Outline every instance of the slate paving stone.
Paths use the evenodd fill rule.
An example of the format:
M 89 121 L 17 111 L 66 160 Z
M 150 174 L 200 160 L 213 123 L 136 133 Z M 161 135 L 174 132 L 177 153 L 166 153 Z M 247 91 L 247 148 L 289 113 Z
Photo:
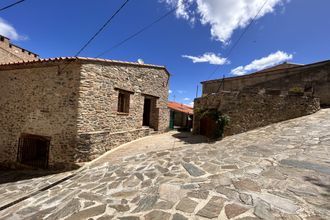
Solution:
M 277 219 L 275 217 L 271 212 L 271 208 L 269 204 L 265 202 L 262 201 L 258 201 L 258 202 L 254 209 L 254 214 L 258 217 L 262 219 L 273 220 Z
M 194 212 L 195 209 L 198 204 L 198 203 L 193 200 L 192 200 L 188 198 L 184 198 L 181 200 L 180 201 L 176 207 L 176 209 L 183 212 L 190 213 Z
M 190 197 L 200 199 L 204 199 L 204 200 L 208 198 L 209 192 L 210 191 L 204 190 L 194 190 L 189 192 L 188 191 L 187 196 Z
M 178 213 L 175 213 L 172 218 L 172 220 L 187 220 L 189 219 L 184 216 Z
M 172 208 L 174 204 L 172 202 L 166 201 L 162 201 L 158 202 L 157 204 L 155 204 L 153 208 L 156 209 L 168 210 Z
M 202 209 L 197 212 L 197 215 L 203 217 L 211 219 L 214 218 L 218 217 L 223 207 L 225 199 L 224 201 L 224 199 L 220 197 L 215 196 L 210 199 L 210 200 Z
M 114 216 L 108 215 L 104 215 L 102 216 L 97 218 L 97 220 L 110 220 L 114 219 Z
M 100 215 L 104 213 L 106 209 L 106 205 L 101 205 L 94 207 L 83 210 L 76 213 L 72 215 L 65 219 L 68 220 L 78 220 L 85 219 L 96 216 Z
M 205 172 L 196 166 L 190 163 L 182 163 L 183 166 L 190 175 L 196 177 L 200 176 L 205 175 Z
M 108 206 L 115 209 L 119 212 L 126 212 L 130 210 L 130 209 L 129 205 L 117 204 L 115 205 L 110 205 Z
M 117 197 L 127 198 L 135 196 L 137 192 L 136 190 L 130 190 L 126 191 L 123 191 L 114 193 L 110 196 Z
M 229 219 L 233 218 L 242 214 L 248 210 L 249 209 L 236 204 L 229 204 L 225 206 L 225 213 L 228 219 Z
M 105 198 L 103 196 L 96 194 L 88 192 L 81 192 L 78 196 L 79 198 L 87 200 L 100 202 L 104 201 Z
M 73 214 L 74 213 L 78 211 L 81 207 L 81 205 L 78 199 L 73 199 L 68 203 L 64 206 L 64 207 L 60 209 L 56 212 L 52 214 L 47 218 L 51 220 L 54 219 L 58 219 L 66 217 Z
M 127 216 L 123 217 L 119 217 L 120 220 L 137 220 L 141 219 L 137 216 Z
M 295 167 L 301 169 L 313 170 L 315 171 L 329 175 L 330 175 L 330 167 L 328 166 L 324 166 L 319 164 L 311 163 L 307 161 L 292 160 L 286 159 L 285 160 L 281 160 L 280 163 L 283 165 Z
M 145 220 L 169 220 L 171 216 L 172 215 L 168 213 L 163 211 L 155 210 L 150 212 L 144 216 L 145 218 Z
M 218 175 L 213 175 L 209 176 L 209 179 L 214 183 L 217 185 L 224 186 L 228 186 L 232 184 L 232 180 L 228 177 L 221 174 L 216 174 Z
M 220 167 L 222 168 L 220 169 L 238 169 L 237 165 L 224 165 Z
M 257 183 L 249 179 L 243 179 L 238 181 L 237 181 L 233 183 L 236 189 L 238 189 L 244 191 L 249 191 L 260 192 L 261 190 Z
M 239 193 L 232 189 L 225 187 L 221 186 L 217 186 L 219 187 L 216 187 L 216 192 L 217 192 L 226 196 L 228 199 L 237 201 L 241 200 L 239 198 Z
M 247 205 L 251 205 L 253 204 L 253 200 L 251 196 L 251 195 L 246 194 L 244 193 L 240 193 L 239 196 L 240 200 L 245 204 Z
M 152 182 L 152 181 L 153 180 L 149 179 L 147 180 L 146 180 L 141 183 L 141 187 L 143 188 L 151 186 Z
M 139 205 L 133 210 L 133 214 L 134 213 L 145 211 L 151 210 L 156 202 L 157 202 L 158 198 L 158 195 L 148 195 L 146 196 L 139 201 L 137 205 Z

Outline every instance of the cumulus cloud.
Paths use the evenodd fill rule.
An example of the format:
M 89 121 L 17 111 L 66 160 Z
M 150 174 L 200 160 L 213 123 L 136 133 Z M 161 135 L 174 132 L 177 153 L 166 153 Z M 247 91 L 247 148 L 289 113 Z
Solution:
M 274 12 L 276 6 L 281 5 L 289 0 L 267 0 L 266 5 L 264 0 L 188 0 L 161 0 L 161 2 L 165 2 L 173 7 L 173 6 L 177 6 L 176 16 L 192 22 L 199 20 L 201 24 L 210 26 L 210 31 L 212 38 L 225 44 L 227 44 L 235 29 L 246 27 L 253 18 L 258 14 L 257 19 L 258 19 L 269 13 Z M 265 4 L 259 14 L 258 13 L 261 7 Z
M 221 65 L 228 64 L 229 62 L 227 59 L 217 55 L 213 53 L 204 53 L 203 55 L 199 56 L 182 55 L 183 58 L 187 58 L 192 60 L 193 63 L 207 63 L 215 65 Z
M 241 76 L 239 75 L 244 75 L 249 72 L 253 71 L 257 71 L 276 65 L 285 61 L 290 60 L 294 57 L 292 56 L 294 55 L 286 53 L 282 51 L 277 51 L 277 52 L 270 54 L 267 56 L 253 61 L 249 64 L 244 66 L 235 67 L 237 68 L 231 70 L 231 73 L 234 75 Z
M 182 99 L 185 101 L 190 101 L 192 99 L 185 97 L 187 98 Z
M 22 40 L 26 39 L 26 37 L 19 35 L 14 27 L 5 20 L 1 18 L 0 19 L 0 35 L 2 35 L 9 38 L 13 40 Z
M 186 105 L 188 105 L 192 107 L 194 107 L 194 102 L 191 102 Z
M 168 93 L 171 94 L 172 92 L 172 90 L 169 90 Z

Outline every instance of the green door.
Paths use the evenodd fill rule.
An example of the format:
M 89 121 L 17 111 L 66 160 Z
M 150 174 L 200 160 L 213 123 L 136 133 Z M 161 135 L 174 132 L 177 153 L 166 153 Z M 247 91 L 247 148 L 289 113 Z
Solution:
M 169 127 L 170 129 L 174 129 L 174 118 L 175 112 L 174 111 L 170 111 L 170 122 Z

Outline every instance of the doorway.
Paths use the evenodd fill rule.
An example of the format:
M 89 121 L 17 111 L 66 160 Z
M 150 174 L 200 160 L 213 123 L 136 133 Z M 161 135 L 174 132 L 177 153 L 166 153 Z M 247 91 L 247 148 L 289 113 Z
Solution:
M 151 99 L 147 98 L 145 98 L 144 101 L 143 119 L 143 126 L 150 126 L 150 121 L 151 105 Z
M 18 151 L 17 159 L 19 163 L 30 166 L 32 167 L 45 169 L 48 168 L 49 150 L 50 142 L 50 138 L 41 136 L 25 134 L 21 136 L 19 140 Z

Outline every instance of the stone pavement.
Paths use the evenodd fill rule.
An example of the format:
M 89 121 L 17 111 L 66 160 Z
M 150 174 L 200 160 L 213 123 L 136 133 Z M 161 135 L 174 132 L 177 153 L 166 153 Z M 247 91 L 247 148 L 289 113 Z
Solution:
M 330 109 L 325 109 L 312 115 L 268 126 L 245 133 L 225 138 L 219 142 L 208 143 L 186 134 L 170 133 L 149 137 L 126 145 L 87 165 L 72 177 L 48 189 L 42 190 L 10 207 L 0 211 L 0 219 L 133 219 L 155 220 L 160 219 L 274 219 L 330 219 Z M 32 186 L 44 182 L 43 177 L 0 185 L 1 195 L 15 191 L 17 196 L 22 191 L 29 191 Z M 63 173 L 44 177 L 48 181 Z

